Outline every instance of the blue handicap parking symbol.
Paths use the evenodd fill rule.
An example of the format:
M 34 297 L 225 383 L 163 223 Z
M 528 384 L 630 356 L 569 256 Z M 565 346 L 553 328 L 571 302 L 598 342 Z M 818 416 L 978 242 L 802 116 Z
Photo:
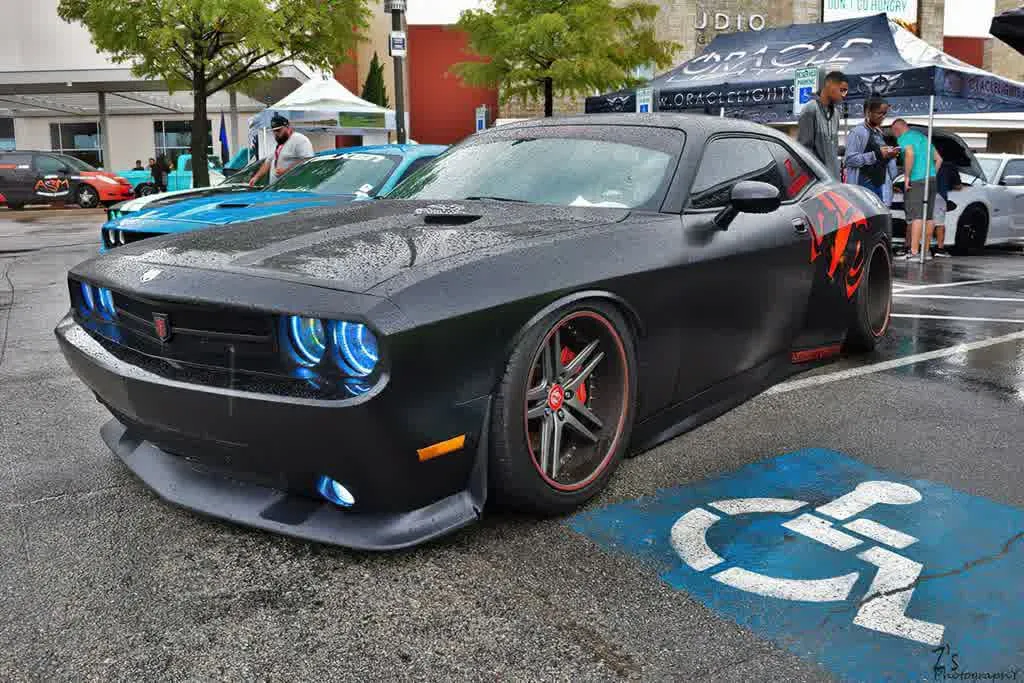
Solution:
M 805 104 L 809 102 L 812 98 L 812 87 L 800 87 L 798 95 L 798 100 L 801 104 Z
M 569 519 L 570 527 L 608 549 L 628 553 L 656 568 L 664 582 L 701 600 L 707 607 L 845 678 L 855 680 L 919 680 L 981 678 L 1024 681 L 1024 512 L 935 483 L 880 471 L 839 453 L 812 448 L 762 461 L 720 478 L 660 492 L 654 496 L 581 513 Z

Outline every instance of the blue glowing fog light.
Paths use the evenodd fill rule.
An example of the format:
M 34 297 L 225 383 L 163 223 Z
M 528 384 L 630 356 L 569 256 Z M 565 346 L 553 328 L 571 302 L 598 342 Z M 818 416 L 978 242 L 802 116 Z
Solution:
M 105 318 L 112 319 L 116 316 L 116 309 L 113 300 L 112 293 L 108 288 L 97 288 L 100 311 Z
M 331 502 L 342 507 L 349 507 L 353 506 L 355 501 L 353 496 L 343 485 L 327 476 L 321 476 L 317 483 L 317 491 L 322 497 Z
M 371 374 L 379 359 L 377 339 L 374 335 L 365 325 L 343 321 L 338 321 L 331 324 L 332 341 L 341 358 L 343 369 L 357 376 L 366 376 Z
M 290 316 L 287 321 L 289 336 L 297 360 L 303 365 L 312 366 L 318 365 L 325 354 L 327 341 L 323 322 L 318 319 L 298 316 Z
M 81 292 L 84 305 L 85 313 L 90 314 L 95 311 L 96 303 L 96 299 L 92 285 L 83 281 L 80 285 Z

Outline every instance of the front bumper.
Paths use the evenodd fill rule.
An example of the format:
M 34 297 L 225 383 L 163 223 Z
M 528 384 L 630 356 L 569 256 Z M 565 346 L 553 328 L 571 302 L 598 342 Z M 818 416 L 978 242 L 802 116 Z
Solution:
M 120 185 L 114 186 L 97 183 L 92 186 L 97 187 L 101 202 L 107 203 L 125 201 L 135 198 L 133 187 Z
M 116 358 L 68 315 L 54 330 L 69 365 L 116 418 L 101 429 L 106 444 L 139 478 L 165 500 L 206 515 L 307 540 L 369 550 L 390 550 L 418 544 L 451 532 L 478 519 L 486 499 L 486 458 L 490 397 L 445 407 L 432 419 L 425 419 L 415 406 L 405 409 L 387 397 L 390 385 L 379 394 L 349 401 L 314 401 L 195 385 L 161 377 Z M 452 434 L 454 429 L 468 434 L 464 450 L 421 463 L 414 446 L 428 434 Z M 314 480 L 322 473 L 344 484 L 356 498 L 354 507 L 344 510 L 315 496 Z

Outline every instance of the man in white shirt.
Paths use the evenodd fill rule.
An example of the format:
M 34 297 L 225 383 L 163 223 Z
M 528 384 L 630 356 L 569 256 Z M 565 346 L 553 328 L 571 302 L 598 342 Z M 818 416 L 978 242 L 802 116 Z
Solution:
M 270 183 L 274 182 L 287 171 L 302 162 L 314 156 L 313 146 L 307 137 L 300 133 L 294 131 L 287 118 L 279 114 L 275 114 L 271 121 L 271 130 L 277 143 L 277 147 L 273 155 L 269 156 L 260 169 L 249 181 L 250 186 L 254 186 L 264 175 L 270 174 Z

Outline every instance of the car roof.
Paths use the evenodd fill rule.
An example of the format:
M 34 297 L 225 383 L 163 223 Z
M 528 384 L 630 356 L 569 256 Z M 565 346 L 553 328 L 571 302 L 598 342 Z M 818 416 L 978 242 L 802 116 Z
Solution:
M 449 148 L 444 145 L 395 144 L 394 144 L 382 145 L 355 146 L 322 151 L 317 153 L 316 156 L 322 156 L 346 153 L 364 153 L 393 154 L 398 153 L 404 156 L 415 158 L 425 156 L 437 156 Z
M 689 133 L 699 132 L 707 136 L 722 132 L 748 132 L 788 139 L 786 135 L 764 125 L 746 120 L 701 114 L 689 114 L 662 112 L 654 113 L 618 113 L 571 115 L 521 121 L 502 125 L 500 130 L 511 130 L 536 127 L 575 125 L 616 127 L 623 126 L 662 128 L 676 129 Z
M 998 159 L 1015 159 L 1024 158 L 1024 155 L 1020 155 L 1007 153 L 978 153 L 974 154 L 979 158 Z

